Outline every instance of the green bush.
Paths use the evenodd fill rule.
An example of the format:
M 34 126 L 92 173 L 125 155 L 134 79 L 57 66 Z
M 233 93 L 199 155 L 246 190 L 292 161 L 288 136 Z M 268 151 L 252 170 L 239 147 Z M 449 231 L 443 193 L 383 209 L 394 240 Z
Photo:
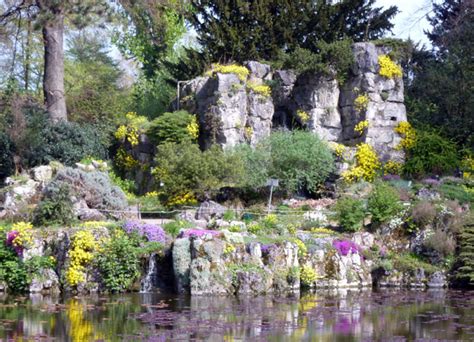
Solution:
M 9 292 L 18 293 L 25 292 L 28 288 L 29 284 L 28 273 L 24 263 L 20 259 L 16 253 L 2 241 L 0 244 L 0 281 L 3 281 L 7 283 Z
M 456 145 L 451 141 L 434 132 L 420 130 L 416 130 L 416 137 L 414 146 L 407 151 L 407 158 L 404 167 L 404 173 L 408 175 L 412 175 L 416 177 L 421 177 L 428 174 L 445 174 L 454 171 L 460 163 Z
M 58 187 L 48 186 L 43 200 L 39 203 L 34 212 L 34 217 L 33 222 L 35 226 L 44 226 L 56 224 L 70 225 L 75 219 L 72 200 L 71 199 L 70 185 L 61 182 Z
M 102 279 L 104 287 L 111 292 L 122 292 L 129 289 L 140 274 L 140 250 L 138 241 L 121 232 L 113 235 L 103 247 L 102 252 L 98 254 L 96 260 Z
M 338 220 L 339 224 L 344 231 L 351 232 L 355 232 L 359 230 L 362 226 L 365 215 L 365 206 L 363 201 L 361 200 L 350 197 L 341 197 L 337 202 L 335 206 L 335 218 Z
M 249 147 L 238 147 L 236 153 L 245 165 L 245 175 L 242 186 L 248 188 L 254 188 L 263 187 L 268 178 L 275 178 L 280 180 L 279 190 L 292 194 L 299 190 L 305 190 L 314 194 L 334 169 L 334 163 L 333 156 L 326 144 L 313 133 L 301 131 L 285 132 L 281 131 L 272 133 L 270 137 L 264 140 L 253 149 Z
M 452 200 L 457 200 L 460 204 L 470 203 L 474 203 L 474 192 L 473 188 L 469 189 L 468 185 L 456 184 L 452 184 L 444 183 L 438 187 L 439 192 L 445 197 Z
M 14 163 L 13 158 L 14 148 L 12 143 L 10 139 L 6 133 L 0 132 L 0 185 L 4 180 L 4 179 L 12 174 L 14 170 Z
M 190 222 L 183 220 L 173 220 L 162 225 L 163 228 L 166 233 L 174 238 L 178 236 L 182 228 L 183 229 L 192 228 L 193 224 Z
M 372 222 L 376 224 L 383 223 L 391 219 L 395 214 L 401 210 L 401 205 L 399 201 L 399 196 L 397 191 L 392 187 L 386 183 L 381 182 L 377 182 L 368 199 L 368 211 L 372 216 Z
M 167 143 L 179 143 L 190 140 L 194 140 L 198 137 L 190 132 L 190 128 L 196 120 L 195 116 L 182 109 L 181 111 L 171 112 L 167 112 L 152 121 L 148 130 L 147 131 L 147 135 L 151 141 L 157 144 Z M 199 128 L 196 125 L 195 128 Z
M 197 145 L 189 142 L 184 142 L 180 144 L 172 143 L 166 143 L 158 147 L 157 155 L 155 161 L 156 166 L 152 172 L 156 180 L 155 184 L 163 184 L 157 190 L 165 196 L 164 200 L 169 204 L 172 203 L 177 204 L 186 197 L 193 196 L 200 198 L 216 193 L 220 189 L 224 187 L 234 187 L 239 184 L 243 171 L 243 167 L 238 158 L 234 157 L 233 153 L 225 152 L 218 146 L 213 146 L 205 151 L 201 151 Z
M 28 130 L 28 135 L 25 142 L 29 147 L 26 156 L 29 166 L 33 166 L 47 164 L 53 160 L 58 161 L 68 166 L 72 166 L 86 157 L 93 157 L 99 159 L 107 159 L 107 140 L 104 136 L 104 130 L 92 125 L 85 124 L 83 125 L 71 122 L 61 122 L 53 124 L 47 120 L 40 126 L 30 126 Z

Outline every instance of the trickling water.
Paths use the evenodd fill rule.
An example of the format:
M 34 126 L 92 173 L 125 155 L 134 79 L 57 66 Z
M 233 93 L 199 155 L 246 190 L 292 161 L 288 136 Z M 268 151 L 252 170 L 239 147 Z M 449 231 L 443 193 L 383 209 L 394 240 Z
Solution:
M 141 285 L 140 292 L 142 293 L 151 292 L 155 286 L 157 280 L 156 280 L 158 275 L 157 272 L 157 265 L 156 261 L 157 257 L 156 253 L 152 253 L 148 261 L 148 265 L 146 275 L 141 281 Z

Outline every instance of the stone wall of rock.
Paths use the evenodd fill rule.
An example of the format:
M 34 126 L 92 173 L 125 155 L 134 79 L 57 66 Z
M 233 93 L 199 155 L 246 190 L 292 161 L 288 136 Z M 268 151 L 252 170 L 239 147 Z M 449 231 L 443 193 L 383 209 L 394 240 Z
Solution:
M 223 74 L 217 73 L 212 77 L 200 77 L 183 84 L 180 96 L 180 107 L 198 115 L 202 130 L 201 144 L 204 148 L 215 142 L 224 147 L 228 147 L 244 142 L 256 143 L 270 134 L 272 128 L 282 127 L 288 129 L 302 125 L 325 140 L 354 145 L 360 142 L 366 142 L 373 145 L 383 160 L 394 159 L 403 159 L 403 154 L 395 148 L 401 138 L 393 130 L 400 121 L 406 121 L 406 113 L 403 94 L 403 82 L 401 78 L 388 79 L 379 75 L 378 57 L 389 52 L 388 48 L 378 47 L 371 43 L 355 43 L 352 48 L 355 62 L 345 83 L 341 86 L 333 76 L 314 73 L 306 73 L 298 76 L 291 70 L 273 70 L 267 65 L 256 62 L 249 62 L 245 64 L 250 73 L 247 81 L 241 81 L 235 74 Z M 265 97 L 254 92 L 248 86 L 249 82 L 253 84 L 272 84 L 272 97 Z M 358 95 L 366 95 L 369 99 L 366 110 L 355 110 L 354 101 Z M 361 135 L 354 131 L 354 125 L 363 120 L 369 121 L 369 128 Z M 305 112 L 308 116 L 303 121 L 298 112 Z

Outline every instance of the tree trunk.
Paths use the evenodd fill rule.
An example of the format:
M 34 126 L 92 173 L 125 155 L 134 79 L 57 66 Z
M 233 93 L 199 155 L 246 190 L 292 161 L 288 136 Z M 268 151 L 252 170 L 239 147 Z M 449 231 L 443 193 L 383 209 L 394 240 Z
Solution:
M 67 115 L 64 88 L 64 57 L 63 44 L 64 22 L 64 15 L 61 13 L 55 13 L 53 17 L 45 22 L 42 30 L 43 34 L 45 52 L 44 53 L 44 68 L 43 89 L 46 108 L 50 115 L 50 121 L 57 122 L 62 120 L 67 121 Z
M 32 34 L 32 24 L 30 20 L 28 20 L 27 23 L 27 28 L 26 45 L 24 49 L 25 58 L 24 59 L 24 87 L 26 91 L 28 91 L 30 78 L 29 79 L 30 74 L 31 56 Z

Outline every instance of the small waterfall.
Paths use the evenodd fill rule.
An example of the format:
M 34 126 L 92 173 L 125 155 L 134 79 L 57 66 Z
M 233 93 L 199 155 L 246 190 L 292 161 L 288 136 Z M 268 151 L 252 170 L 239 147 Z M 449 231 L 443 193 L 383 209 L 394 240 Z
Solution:
M 148 261 L 148 265 L 147 272 L 145 276 L 141 281 L 141 286 L 140 291 L 141 293 L 152 292 L 153 288 L 155 287 L 157 276 L 157 257 L 156 253 L 152 253 Z

